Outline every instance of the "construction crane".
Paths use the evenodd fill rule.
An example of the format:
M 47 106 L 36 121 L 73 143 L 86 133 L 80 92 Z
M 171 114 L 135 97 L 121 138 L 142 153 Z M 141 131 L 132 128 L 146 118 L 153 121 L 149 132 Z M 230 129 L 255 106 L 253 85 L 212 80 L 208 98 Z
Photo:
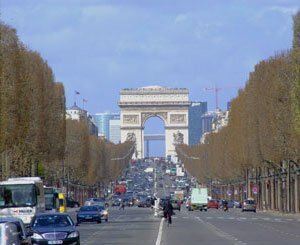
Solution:
M 238 89 L 242 88 L 238 86 L 220 87 L 214 86 L 216 87 L 205 88 L 205 91 L 211 91 L 215 92 L 216 109 L 217 111 L 219 108 L 219 98 L 218 94 L 220 90 L 235 88 L 240 88 Z

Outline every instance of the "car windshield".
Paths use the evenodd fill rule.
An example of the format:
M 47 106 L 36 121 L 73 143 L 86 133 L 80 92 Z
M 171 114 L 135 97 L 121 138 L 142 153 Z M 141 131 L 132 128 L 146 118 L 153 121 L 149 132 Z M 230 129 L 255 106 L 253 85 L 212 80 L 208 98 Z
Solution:
M 95 206 L 85 206 L 81 207 L 79 211 L 97 211 L 97 207 Z
M 15 184 L 13 185 L 4 185 L 0 186 L 0 208 L 14 207 L 18 207 L 35 206 L 37 202 L 37 194 L 35 185 L 31 184 Z
M 67 215 L 42 215 L 44 216 L 40 216 L 36 217 L 33 223 L 32 227 L 61 227 L 72 226 L 73 224 L 70 217 Z
M 246 200 L 246 202 L 245 200 L 246 204 L 255 204 L 255 201 L 253 200 Z

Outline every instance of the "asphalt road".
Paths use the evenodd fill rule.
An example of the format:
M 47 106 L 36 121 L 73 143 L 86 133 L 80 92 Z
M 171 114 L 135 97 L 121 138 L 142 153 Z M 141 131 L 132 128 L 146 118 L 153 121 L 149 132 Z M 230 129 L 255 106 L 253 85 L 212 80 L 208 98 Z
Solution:
M 220 210 L 210 209 L 206 212 L 194 211 L 189 212 L 183 205 L 180 213 L 178 210 L 173 218 L 173 222 L 169 227 L 161 217 L 154 217 L 154 210 L 148 208 L 128 207 L 123 211 L 116 208 L 109 208 L 110 212 L 109 221 L 100 224 L 90 223 L 85 223 L 78 226 L 81 238 L 81 244 L 93 245 L 108 244 L 155 245 L 190 245 L 197 244 L 210 245 L 227 244 L 250 245 L 300 245 L 300 216 L 283 216 L 259 212 L 255 213 L 251 212 L 242 213 L 240 209 L 231 209 L 227 212 Z M 163 179 L 158 181 L 163 184 L 163 188 L 157 188 L 156 192 L 161 196 L 168 195 L 172 189 L 165 186 L 171 186 L 172 182 L 168 176 Z M 71 214 L 74 218 L 76 213 L 72 210 Z
M 173 223 L 169 226 L 160 218 L 154 217 L 152 209 L 132 207 L 133 208 L 127 208 L 123 211 L 116 208 L 110 208 L 110 217 L 108 223 L 102 222 L 101 224 L 89 223 L 80 224 L 78 227 L 81 237 L 81 244 L 93 245 L 108 244 L 166 245 L 201 244 L 213 245 L 217 244 L 264 245 L 270 244 L 274 245 L 281 244 L 287 245 L 300 244 L 300 219 L 296 218 L 278 216 L 261 213 L 243 213 L 238 209 L 230 209 L 228 213 L 221 210 L 209 210 L 206 212 L 195 211 L 189 212 L 183 207 L 181 212 L 176 211 L 176 215 L 173 218 Z
M 101 224 L 91 223 L 82 223 L 77 227 L 80 233 L 80 238 L 81 244 L 86 245 L 115 244 L 135 244 L 152 245 L 156 243 L 157 236 L 159 227 L 159 219 L 155 218 L 153 214 L 153 211 L 149 208 L 126 207 L 124 211 L 117 208 L 109 208 L 110 214 L 109 220 L 106 224 L 103 220 Z M 74 212 L 70 214 L 75 218 L 75 214 Z M 77 219 L 73 219 L 74 221 Z
M 300 220 L 296 218 L 287 218 L 259 213 L 241 213 L 240 209 L 230 209 L 230 211 L 225 213 L 223 210 L 209 210 L 206 212 L 195 211 L 189 212 L 185 210 L 175 216 L 173 224 L 170 227 L 164 226 L 161 245 L 174 244 L 180 244 L 184 243 L 189 244 L 252 244 L 258 245 L 273 244 L 271 245 L 280 244 L 300 244 Z

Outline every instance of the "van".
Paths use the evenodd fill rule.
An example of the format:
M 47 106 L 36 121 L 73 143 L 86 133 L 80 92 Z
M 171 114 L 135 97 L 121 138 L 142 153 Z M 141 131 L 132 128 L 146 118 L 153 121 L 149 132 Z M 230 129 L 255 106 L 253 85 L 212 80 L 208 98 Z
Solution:
M 8 223 L 1 223 L 0 226 L 0 244 L 3 245 L 20 245 L 21 243 L 19 233 L 15 224 L 10 222 L 6 222 Z

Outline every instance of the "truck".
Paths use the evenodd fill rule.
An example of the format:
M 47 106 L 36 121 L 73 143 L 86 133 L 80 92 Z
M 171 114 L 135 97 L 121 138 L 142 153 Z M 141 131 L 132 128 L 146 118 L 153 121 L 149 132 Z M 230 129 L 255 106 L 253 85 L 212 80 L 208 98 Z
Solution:
M 184 172 L 182 167 L 177 167 L 176 170 L 176 176 L 179 177 L 184 177 L 185 176 L 185 172 Z
M 206 188 L 192 188 L 191 196 L 191 200 L 188 211 L 198 210 L 203 211 L 207 211 L 208 197 L 208 189 Z
M 38 177 L 20 177 L 18 178 L 9 178 L 8 180 L 0 182 L 0 217 L 16 217 L 22 219 L 25 225 L 29 225 L 34 215 L 41 212 L 45 212 L 45 199 L 43 181 Z

